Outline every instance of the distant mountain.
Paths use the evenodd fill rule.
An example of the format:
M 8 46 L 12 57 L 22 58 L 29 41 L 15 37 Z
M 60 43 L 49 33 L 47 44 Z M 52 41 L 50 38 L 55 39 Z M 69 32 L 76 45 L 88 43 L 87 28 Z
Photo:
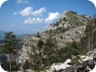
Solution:
M 3 40 L 4 38 L 4 31 L 0 31 L 0 40 Z
M 23 37 L 24 36 L 28 34 L 18 34 L 16 35 L 17 39 L 22 39 Z M 3 40 L 5 35 L 4 36 L 4 31 L 1 31 L 0 29 L 0 40 Z
M 16 35 L 17 39 L 22 39 L 24 35 L 25 37 L 25 34 L 24 34 L 18 34 L 20 35 Z

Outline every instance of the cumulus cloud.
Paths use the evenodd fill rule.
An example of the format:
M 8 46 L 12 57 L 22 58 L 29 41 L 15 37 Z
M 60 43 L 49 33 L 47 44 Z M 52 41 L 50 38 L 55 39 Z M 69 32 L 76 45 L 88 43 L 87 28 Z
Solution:
M 21 3 L 25 4 L 23 3 L 29 3 L 29 0 L 17 0 L 18 5 L 19 4 L 23 4 Z
M 18 14 L 22 16 L 23 17 L 28 17 L 25 21 L 24 19 L 24 24 L 30 24 L 43 23 L 48 23 L 48 24 L 53 22 L 60 18 L 61 16 L 62 15 L 58 12 L 51 12 L 47 15 L 49 16 L 44 18 L 43 15 L 46 11 L 46 8 L 45 7 L 41 7 L 41 8 L 37 10 L 33 10 L 33 8 L 34 7 L 30 6 L 28 7 L 27 7 L 21 10 L 22 11 L 14 12 L 13 15 L 17 15 Z M 42 19 L 42 17 L 43 17 L 43 18 Z
M 46 8 L 43 7 L 37 10 L 33 11 L 33 7 L 30 6 L 25 8 L 21 11 L 20 10 L 20 15 L 23 16 L 38 16 L 42 15 L 42 13 L 46 12 Z
M 20 10 L 20 15 L 23 16 L 28 16 L 32 14 L 32 7 L 30 6 L 26 8 L 21 11 Z
M 33 12 L 32 14 L 35 16 L 41 15 L 42 13 L 46 12 L 46 8 L 42 7 L 44 8 L 40 8 L 40 9 Z
M 45 18 L 34 18 L 30 17 L 25 20 L 24 23 L 27 24 L 32 24 L 45 23 L 50 23 L 57 19 L 61 17 L 61 14 L 57 12 L 53 13 L 49 13 L 49 16 Z
M 61 14 L 57 12 L 53 13 L 49 13 L 49 15 L 46 19 L 45 17 L 45 22 L 48 23 L 49 23 L 59 18 L 60 18 Z
M 34 18 L 30 17 L 28 18 L 23 22 L 26 24 L 31 24 L 42 23 L 44 21 L 43 18 Z

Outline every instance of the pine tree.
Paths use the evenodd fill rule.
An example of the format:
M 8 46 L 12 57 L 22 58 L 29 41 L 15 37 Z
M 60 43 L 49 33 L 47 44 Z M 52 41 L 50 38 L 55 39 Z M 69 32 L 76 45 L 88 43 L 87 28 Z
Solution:
M 10 69 L 10 72 L 12 72 L 12 60 L 14 55 L 18 52 L 18 49 L 20 46 L 19 42 L 20 44 L 19 40 L 16 39 L 16 35 L 13 34 L 13 32 L 7 32 L 6 34 L 5 32 L 5 37 L 3 41 L 3 45 L 2 48 L 3 46 L 3 51 L 4 53 L 9 55 L 9 60 L 10 64 L 9 62 L 10 67 L 9 65 Z

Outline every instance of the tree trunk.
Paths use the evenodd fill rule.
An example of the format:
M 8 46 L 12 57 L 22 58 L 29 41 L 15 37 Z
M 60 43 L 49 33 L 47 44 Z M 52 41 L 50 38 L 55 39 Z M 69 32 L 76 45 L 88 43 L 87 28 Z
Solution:
M 23 65 L 23 64 L 22 62 L 20 69 L 21 67 L 21 72 L 24 72 Z
M 10 72 L 11 72 L 11 52 L 10 54 Z

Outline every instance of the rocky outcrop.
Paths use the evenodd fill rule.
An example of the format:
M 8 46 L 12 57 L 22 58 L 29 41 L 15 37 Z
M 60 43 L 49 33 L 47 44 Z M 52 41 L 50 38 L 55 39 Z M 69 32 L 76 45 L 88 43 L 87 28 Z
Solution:
M 96 50 L 95 50 L 88 52 L 86 57 L 84 58 L 86 59 L 81 59 L 85 61 L 83 61 L 79 64 L 75 64 L 70 67 L 68 67 L 65 69 L 63 69 L 63 68 L 57 71 L 53 71 L 56 72 L 91 72 L 92 71 L 93 72 L 94 68 L 95 70 L 96 64 L 96 57 L 95 53 L 96 55 Z M 89 57 L 90 57 L 90 58 L 89 59 Z
M 95 66 L 95 61 L 91 60 L 87 61 L 86 61 L 78 65 L 74 65 L 63 70 L 63 69 L 55 72 L 88 72 L 94 68 Z
M 67 59 L 64 63 L 59 63 L 55 64 L 57 63 L 52 64 L 52 65 L 49 70 L 46 70 L 47 72 L 51 72 L 55 70 L 56 71 L 64 69 L 72 66 L 72 65 L 67 64 L 72 62 L 72 60 L 71 59 Z
M 68 42 L 69 43 L 70 43 L 74 41 L 74 40 L 78 42 L 83 35 L 84 35 L 84 31 L 85 31 L 88 20 L 92 19 L 89 17 L 84 16 L 80 15 L 75 12 L 71 11 L 65 11 L 62 17 L 55 23 L 50 25 L 48 29 L 49 30 L 43 31 L 45 32 L 38 33 L 35 35 L 27 35 L 23 38 L 24 46 L 23 46 L 20 59 L 24 60 L 28 60 L 28 54 L 30 51 L 30 47 L 31 45 L 36 46 L 37 46 L 37 43 L 39 39 L 43 40 L 45 43 L 47 39 L 51 36 L 52 39 L 56 41 L 57 44 L 56 45 L 58 48 L 59 49 L 63 47 L 64 48 Z
M 53 49 L 59 50 L 63 48 L 65 48 L 68 43 L 72 43 L 74 41 L 79 42 L 82 37 L 84 36 L 84 32 L 86 28 L 87 24 L 88 21 L 92 19 L 91 18 L 86 16 L 80 15 L 75 12 L 71 11 L 68 11 L 64 12 L 63 16 L 55 23 L 50 25 L 48 29 L 46 31 L 38 33 L 34 35 L 26 35 L 23 39 L 23 46 L 20 57 L 19 56 L 20 62 L 26 62 L 26 60 L 29 60 L 33 58 L 30 58 L 29 53 L 31 53 L 32 55 L 33 51 L 32 53 L 32 48 L 38 48 L 37 45 L 39 40 L 42 40 L 45 44 L 48 38 L 49 40 L 49 37 L 51 37 L 53 41 L 54 43 L 55 41 L 55 47 L 57 47 Z M 82 64 L 81 65 L 77 65 L 77 68 L 76 67 L 76 65 L 70 66 L 72 67 L 68 67 L 68 69 L 66 67 L 65 71 L 68 70 L 71 70 L 66 72 L 71 72 L 75 69 L 73 68 L 77 69 L 78 69 L 81 67 L 82 68 L 82 66 L 81 66 Z M 41 56 L 46 58 L 49 56 L 44 55 L 41 53 L 43 56 Z M 56 56 L 55 52 L 53 55 Z M 62 70 L 59 71 L 64 71 L 64 69 Z M 42 49 L 41 51 L 43 51 Z M 36 52 L 38 52 L 37 50 Z

